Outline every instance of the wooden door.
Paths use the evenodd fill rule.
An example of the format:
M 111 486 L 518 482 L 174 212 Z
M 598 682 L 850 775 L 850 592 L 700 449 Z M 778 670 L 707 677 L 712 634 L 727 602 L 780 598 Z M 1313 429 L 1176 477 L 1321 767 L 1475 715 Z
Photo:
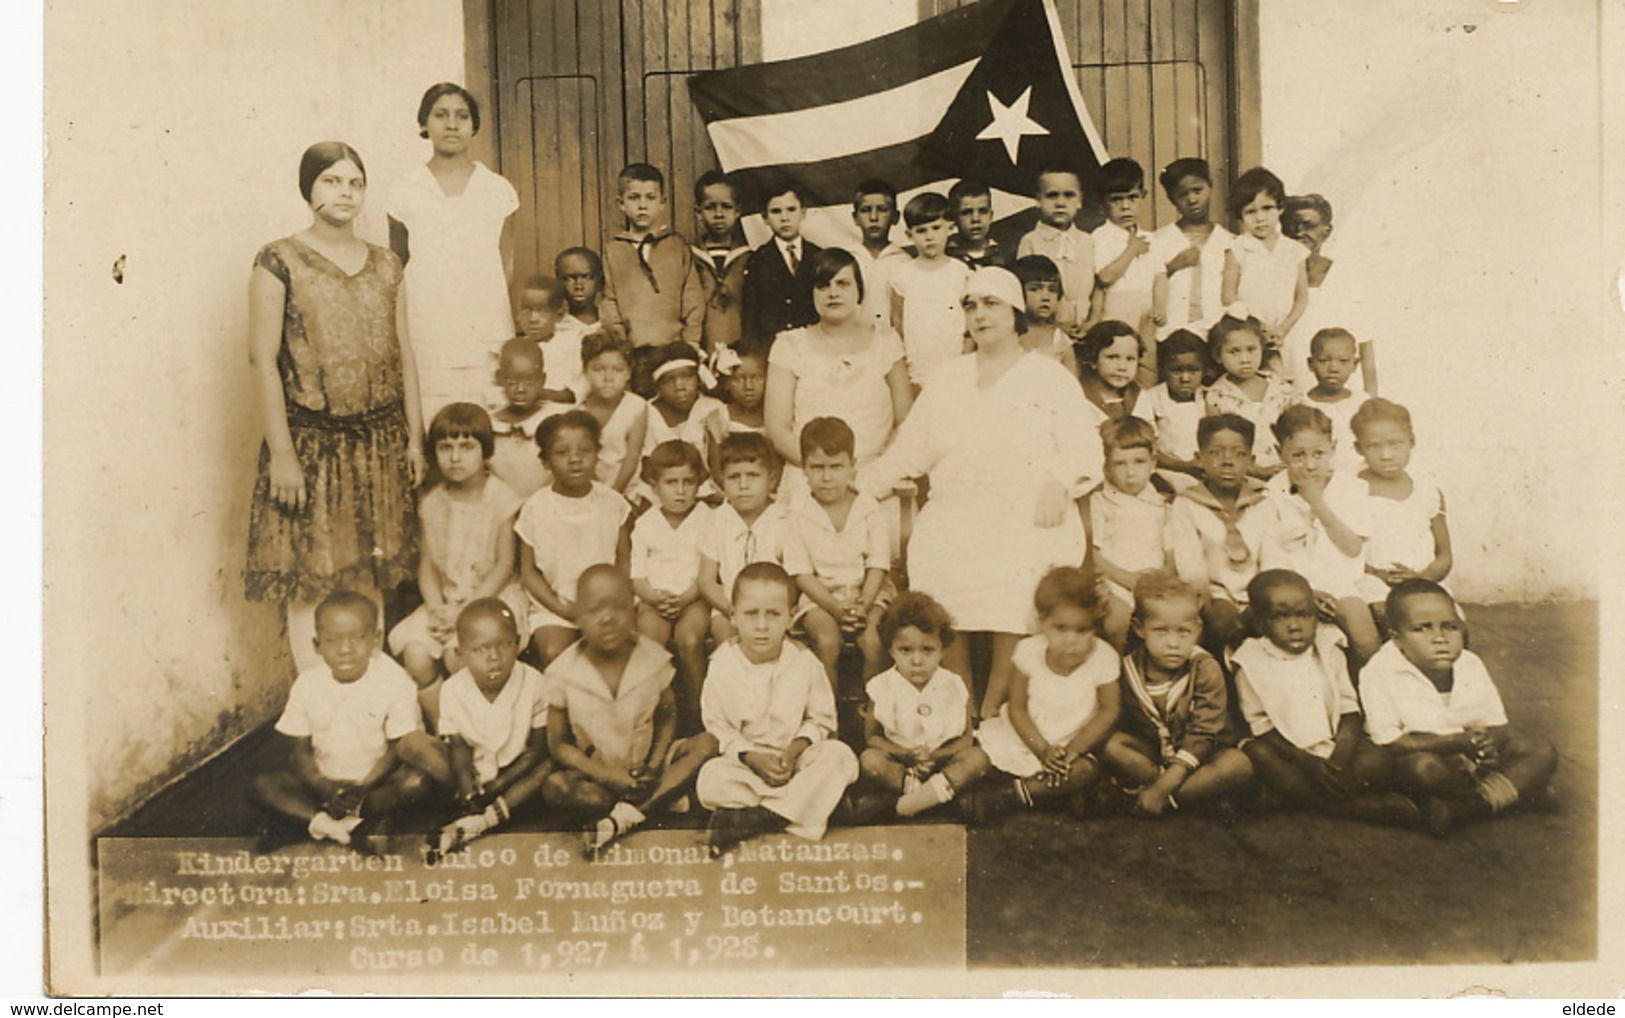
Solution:
M 615 175 L 627 162 L 648 161 L 667 174 L 670 223 L 684 234 L 692 233 L 692 182 L 716 163 L 705 131 L 688 98 L 684 80 L 688 74 L 760 60 L 759 0 L 491 0 L 492 70 L 499 169 L 518 189 L 522 208 L 516 217 L 516 276 L 551 271 L 553 257 L 560 249 L 582 243 L 602 252 L 605 238 L 622 227 L 613 203 Z

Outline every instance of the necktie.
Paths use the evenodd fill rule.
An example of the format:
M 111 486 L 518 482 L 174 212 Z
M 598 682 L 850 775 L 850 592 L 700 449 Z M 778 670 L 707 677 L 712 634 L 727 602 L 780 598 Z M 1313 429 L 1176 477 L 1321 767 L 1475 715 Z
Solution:
M 785 251 L 789 269 L 791 275 L 794 276 L 798 273 L 799 264 L 798 245 L 786 245 Z

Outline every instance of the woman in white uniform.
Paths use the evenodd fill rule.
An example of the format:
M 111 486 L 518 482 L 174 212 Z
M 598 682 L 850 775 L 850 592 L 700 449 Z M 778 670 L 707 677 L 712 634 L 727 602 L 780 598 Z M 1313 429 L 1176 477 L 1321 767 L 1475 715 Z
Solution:
M 991 642 L 991 663 L 980 711 L 982 718 L 995 716 L 1005 696 L 1015 645 L 1032 630 L 1032 594 L 1040 578 L 1055 565 L 1081 565 L 1087 549 L 1077 500 L 1102 477 L 1102 450 L 1078 383 L 1053 359 L 1023 350 L 1019 337 L 1026 327 L 1022 286 L 1009 270 L 989 266 L 972 273 L 963 302 L 968 333 L 977 350 L 935 368 L 888 450 L 862 477 L 867 492 L 887 494 L 902 479 L 928 474 L 931 494 L 916 523 L 908 549 L 909 586 L 937 598 L 953 616 L 961 633 L 981 634 Z M 943 664 L 972 682 L 969 640 L 955 640 Z

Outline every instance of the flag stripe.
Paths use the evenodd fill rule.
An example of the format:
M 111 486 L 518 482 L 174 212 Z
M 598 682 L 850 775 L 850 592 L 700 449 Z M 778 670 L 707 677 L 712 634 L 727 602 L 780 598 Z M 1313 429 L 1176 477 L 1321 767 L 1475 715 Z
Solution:
M 1082 97 L 1066 46 L 1058 13 L 1053 0 L 1044 0 L 1042 6 L 1044 10 L 1057 61 L 1064 72 L 1062 76 L 1072 105 L 1098 164 L 1103 164 L 1109 158 L 1106 147 L 1094 124 Z
M 870 177 L 880 177 L 901 191 L 942 180 L 943 174 L 922 164 L 919 158 L 922 150 L 921 138 L 838 158 L 809 163 L 790 163 L 745 169 L 734 175 L 749 196 L 761 201 L 768 184 L 788 179 L 793 180 L 808 192 L 808 204 L 815 207 L 849 203 L 853 197 L 852 190 L 856 183 Z
M 922 137 L 934 131 L 941 117 L 975 67 L 975 59 L 887 91 L 871 93 L 842 102 L 777 114 L 736 118 L 712 122 L 707 128 L 721 164 L 731 171 L 788 163 L 810 163 L 840 158 Z
M 1015 0 L 983 0 L 878 38 L 844 48 L 791 59 L 700 74 L 689 79 L 690 94 L 700 114 L 708 121 L 772 114 L 838 103 L 897 88 L 979 58 L 991 37 L 1008 14 Z

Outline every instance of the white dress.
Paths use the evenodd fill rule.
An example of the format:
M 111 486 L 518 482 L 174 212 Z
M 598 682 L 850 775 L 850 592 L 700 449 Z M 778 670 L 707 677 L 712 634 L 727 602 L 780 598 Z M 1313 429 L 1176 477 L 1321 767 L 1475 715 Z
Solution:
M 1098 687 L 1117 682 L 1121 662 L 1115 650 L 1102 639 L 1097 639 L 1087 659 L 1069 674 L 1061 675 L 1050 669 L 1046 660 L 1047 641 L 1040 635 L 1020 641 L 1011 659 L 1028 679 L 1027 710 L 1040 735 L 1050 744 L 1063 744 L 1071 740 L 1094 715 L 1098 701 Z M 1009 703 L 1004 704 L 998 716 L 981 725 L 975 737 L 995 767 L 1007 774 L 1025 778 L 1042 771 L 1042 762 L 1032 753 L 1009 719 Z
M 1080 565 L 1086 543 L 1080 514 L 1068 510 L 1060 526 L 1039 529 L 1033 522 L 1039 494 L 1048 482 L 1058 482 L 1076 499 L 1102 476 L 1101 442 L 1090 429 L 1085 397 L 1074 379 L 1058 363 L 1040 354 L 1027 352 L 988 388 L 979 387 L 977 355 L 963 355 L 940 366 L 930 377 L 888 451 L 862 476 L 865 491 L 887 493 L 902 479 L 929 474 L 931 494 L 915 525 L 908 549 L 910 586 L 938 598 L 964 631 L 1030 632 L 1033 592 L 1042 575 L 1056 565 Z
M 878 456 L 890 438 L 895 424 L 892 393 L 886 376 L 904 356 L 903 343 L 890 327 L 877 326 L 869 343 L 858 353 L 834 354 L 821 351 L 814 343 L 815 326 L 781 333 L 770 352 L 770 363 L 788 370 L 796 379 L 791 427 L 797 437 L 810 420 L 828 415 L 843 420 L 853 429 L 857 464 L 866 464 Z
M 487 403 L 498 349 L 515 332 L 500 244 L 502 227 L 519 206 L 518 194 L 507 180 L 477 162 L 462 194 L 448 197 L 425 165 L 417 166 L 389 191 L 387 214 L 408 228 L 409 259 L 405 272 L 408 296 L 408 328 L 416 360 L 426 422 L 433 413 L 430 407 L 457 400 Z
M 631 430 L 640 418 L 646 418 L 649 413 L 648 401 L 628 390 L 623 395 L 609 419 L 601 428 L 599 454 L 596 467 L 595 477 L 602 484 L 613 486 L 628 454 L 628 443 Z M 636 471 L 627 486 L 630 490 L 638 477 Z
M 574 603 L 578 579 L 592 564 L 614 563 L 621 528 L 631 510 L 625 499 L 611 488 L 596 482 L 583 497 L 566 497 L 547 487 L 538 491 L 521 507 L 513 530 L 533 552 L 536 566 L 560 599 Z M 561 617 L 530 596 L 528 622 L 532 629 L 548 626 L 575 629 L 575 622 Z
M 1413 490 L 1408 498 L 1400 500 L 1370 495 L 1367 482 L 1356 477 L 1355 484 L 1365 490 L 1364 507 L 1370 532 L 1365 550 L 1365 563 L 1376 568 L 1390 569 L 1400 566 L 1419 571 L 1433 561 L 1436 549 L 1432 526 L 1433 519 L 1446 513 L 1444 495 L 1437 486 L 1426 478 L 1412 475 Z M 1360 580 L 1360 593 L 1369 603 L 1386 599 L 1388 588 L 1378 577 L 1366 574 Z

